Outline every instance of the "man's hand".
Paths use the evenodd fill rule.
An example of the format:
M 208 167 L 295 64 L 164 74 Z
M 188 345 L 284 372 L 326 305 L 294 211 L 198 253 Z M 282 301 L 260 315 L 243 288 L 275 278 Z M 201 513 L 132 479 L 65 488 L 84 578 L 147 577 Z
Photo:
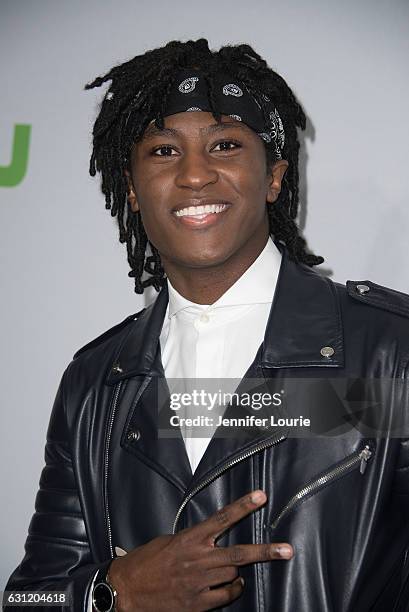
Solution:
M 244 587 L 244 580 L 238 576 L 238 566 L 278 559 L 290 559 L 293 555 L 293 548 L 288 543 L 274 544 L 249 544 L 226 547 L 217 547 L 214 542 L 226 530 L 265 503 L 266 495 L 261 491 L 255 491 L 218 510 L 214 515 L 191 528 L 184 529 L 175 535 L 166 535 L 158 537 L 128 553 L 126 556 L 117 558 L 111 563 L 107 578 L 118 593 L 117 612 L 200 612 L 227 605 L 240 596 Z

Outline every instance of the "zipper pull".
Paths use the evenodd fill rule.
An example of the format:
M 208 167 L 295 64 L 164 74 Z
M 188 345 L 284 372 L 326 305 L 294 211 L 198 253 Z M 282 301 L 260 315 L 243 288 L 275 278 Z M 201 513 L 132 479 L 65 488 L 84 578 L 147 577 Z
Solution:
M 368 445 L 366 445 L 359 455 L 360 460 L 361 458 L 360 469 L 360 473 L 363 475 L 365 472 L 367 465 L 368 460 L 371 458 L 372 454 L 373 454 Z

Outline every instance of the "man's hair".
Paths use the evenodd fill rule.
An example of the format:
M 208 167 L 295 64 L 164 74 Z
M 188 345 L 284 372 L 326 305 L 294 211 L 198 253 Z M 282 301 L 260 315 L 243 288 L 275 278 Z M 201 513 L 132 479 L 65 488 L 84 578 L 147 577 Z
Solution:
M 260 56 L 247 44 L 222 46 L 218 52 L 210 50 L 206 38 L 194 41 L 171 41 L 162 47 L 151 50 L 113 68 L 107 73 L 86 85 L 85 89 L 97 88 L 107 81 L 112 82 L 103 100 L 93 130 L 93 149 L 90 161 L 90 173 L 93 177 L 99 171 L 102 177 L 101 187 L 105 197 L 106 209 L 111 209 L 111 216 L 117 216 L 120 243 L 126 242 L 128 260 L 131 270 L 128 275 L 135 278 L 135 293 L 143 293 L 145 287 L 153 285 L 158 292 L 164 281 L 165 277 L 159 253 L 148 239 L 139 212 L 133 212 L 127 199 L 128 186 L 124 170 L 130 170 L 131 149 L 134 143 L 141 139 L 148 124 L 153 117 L 161 130 L 164 126 L 163 116 L 176 73 L 185 68 L 196 68 L 203 74 L 209 89 L 209 99 L 215 121 L 221 121 L 221 116 L 214 104 L 213 87 L 214 75 L 220 72 L 227 73 L 242 82 L 260 105 L 266 115 L 264 94 L 272 100 L 282 120 L 285 132 L 285 142 L 281 157 L 289 162 L 279 197 L 273 205 L 268 205 L 269 233 L 285 244 L 291 259 L 312 266 L 322 263 L 324 258 L 306 252 L 306 242 L 300 234 L 294 221 L 297 216 L 299 200 L 299 180 L 298 157 L 300 145 L 296 128 L 305 129 L 306 117 L 294 94 L 281 76 L 274 72 Z M 273 143 L 263 142 L 266 150 L 267 167 L 277 160 Z M 148 279 L 141 281 L 144 271 L 148 273 Z M 148 243 L 152 254 L 147 256 Z

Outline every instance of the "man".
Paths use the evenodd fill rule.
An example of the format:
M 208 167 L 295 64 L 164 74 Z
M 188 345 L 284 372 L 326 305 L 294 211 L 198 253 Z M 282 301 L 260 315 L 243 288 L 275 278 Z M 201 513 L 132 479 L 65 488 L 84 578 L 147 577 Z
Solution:
M 7 591 L 64 591 L 72 610 L 165 611 L 233 610 L 291 612 L 405 610 L 409 602 L 408 437 L 404 437 L 408 397 L 406 382 L 409 371 L 409 297 L 366 281 L 336 284 L 311 269 L 324 260 L 309 253 L 297 229 L 299 128 L 305 128 L 305 115 L 290 88 L 248 45 L 225 47 L 213 53 L 204 39 L 184 43 L 173 41 L 115 68 L 86 87 L 95 87 L 111 81 L 95 124 L 90 173 L 101 172 L 106 205 L 118 219 L 121 242 L 125 242 L 137 294 L 151 284 L 160 292 L 154 304 L 130 317 L 78 351 L 64 373 L 57 394 L 47 435 L 46 460 L 23 560 L 9 580 Z M 267 410 L 269 419 L 254 427 L 254 406 L 221 402 L 215 410 L 219 419 L 227 417 L 211 439 L 202 429 L 188 437 L 193 410 L 185 409 L 186 422 L 171 431 L 169 395 L 175 380 L 215 379 L 240 381 L 240 386 L 254 401 L 260 388 L 274 399 Z M 229 434 L 230 424 L 238 414 L 248 425 Z M 303 435 L 306 411 L 317 419 Z M 296 436 L 290 431 L 295 419 L 300 427 Z M 165 403 L 161 394 L 161 381 L 165 383 Z

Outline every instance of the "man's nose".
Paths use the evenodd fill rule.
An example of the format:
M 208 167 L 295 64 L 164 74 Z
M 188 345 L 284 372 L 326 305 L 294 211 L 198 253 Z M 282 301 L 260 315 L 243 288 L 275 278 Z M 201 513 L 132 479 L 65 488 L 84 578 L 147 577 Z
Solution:
M 178 166 L 178 172 L 176 178 L 176 185 L 179 187 L 186 187 L 195 190 L 199 190 L 209 184 L 216 183 L 218 179 L 218 172 L 214 165 L 214 160 L 209 159 L 208 155 L 204 152 L 197 152 L 185 153 Z

